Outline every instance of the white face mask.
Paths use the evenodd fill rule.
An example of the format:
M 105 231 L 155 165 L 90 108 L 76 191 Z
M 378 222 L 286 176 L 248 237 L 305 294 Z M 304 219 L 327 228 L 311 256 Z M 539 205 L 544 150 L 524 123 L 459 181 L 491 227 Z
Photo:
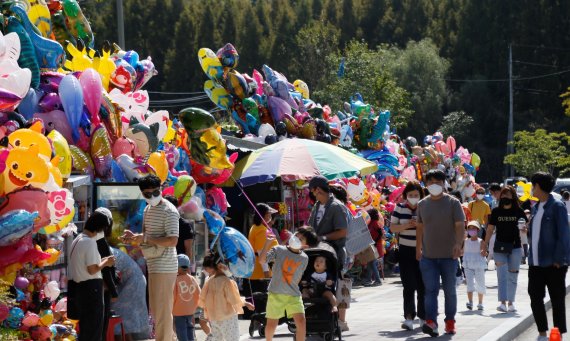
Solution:
M 441 185 L 437 184 L 433 184 L 427 187 L 427 188 L 429 192 L 432 196 L 438 196 L 443 192 L 443 188 Z
M 416 206 L 420 199 L 421 198 L 407 198 L 407 202 L 412 206 Z
M 96 242 L 97 241 L 104 238 L 105 236 L 104 231 L 101 231 L 100 233 L 99 231 L 95 237 Z
M 162 200 L 162 196 L 160 195 L 158 196 L 153 196 L 153 197 L 149 199 L 145 198 L 145 200 L 149 205 L 154 206 L 158 205 L 161 201 Z
M 479 200 L 483 200 L 484 196 L 484 194 L 477 194 L 477 199 Z
M 292 248 L 298 250 L 302 248 L 302 244 L 300 240 L 297 236 L 293 235 L 294 236 L 291 236 L 288 242 L 288 245 Z

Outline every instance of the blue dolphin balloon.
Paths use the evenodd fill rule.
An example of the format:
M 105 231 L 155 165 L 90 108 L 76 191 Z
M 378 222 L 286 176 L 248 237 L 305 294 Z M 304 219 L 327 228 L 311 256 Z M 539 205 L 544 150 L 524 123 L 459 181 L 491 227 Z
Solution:
M 12 210 L 0 217 L 0 246 L 7 246 L 14 243 L 32 231 L 35 219 L 39 216 L 37 212 L 31 213 L 25 210 Z
M 220 253 L 226 261 L 232 274 L 236 277 L 241 278 L 247 278 L 251 276 L 254 268 L 255 255 L 253 248 L 246 237 L 234 228 L 230 227 L 225 227 L 222 231 L 219 237 L 218 249 Z

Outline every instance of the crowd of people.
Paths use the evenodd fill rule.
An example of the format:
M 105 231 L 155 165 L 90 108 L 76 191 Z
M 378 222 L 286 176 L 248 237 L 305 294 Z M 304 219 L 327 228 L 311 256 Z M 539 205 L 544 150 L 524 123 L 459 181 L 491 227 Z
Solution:
M 484 310 L 485 276 L 490 259 L 494 260 L 498 282 L 497 311 L 508 313 L 516 311 L 515 302 L 520 265 L 529 262 L 528 292 L 539 335 L 537 340 L 547 340 L 548 326 L 543 298 L 547 287 L 552 301 L 554 326 L 566 333 L 565 300 L 565 279 L 570 256 L 570 234 L 567 205 L 550 194 L 556 181 L 549 173 L 537 173 L 531 179 L 532 188 L 531 199 L 522 204 L 514 187 L 492 184 L 488 189 L 492 200 L 485 201 L 486 189 L 477 185 L 475 195 L 468 202 L 448 191 L 445 172 L 433 169 L 424 176 L 424 186 L 416 181 L 407 182 L 400 199 L 389 216 L 372 209 L 367 212 L 369 230 L 377 255 L 361 267 L 361 274 L 350 272 L 355 257 L 345 250 L 349 224 L 356 214 L 347 203 L 346 190 L 317 175 L 308 184 L 314 203 L 308 223 L 283 239 L 271 226 L 276 210 L 264 203 L 257 204 L 248 239 L 255 253 L 254 273 L 242 286 L 242 293 L 220 254 L 212 251 L 203 259 L 203 269 L 207 279 L 202 287 L 191 273 L 193 225 L 179 216 L 174 198 L 162 197 L 159 178 L 151 175 L 139 180 L 138 185 L 148 205 L 144 212 L 142 233 L 125 232 L 121 237 L 123 242 L 140 244 L 147 266 L 148 291 L 144 276 L 136 263 L 120 250 L 110 247 L 106 241 L 111 233 L 113 218 L 109 210 L 100 207 L 89 218 L 82 233 L 75 238 L 71 248 L 69 268 L 68 316 L 79 320 L 81 340 L 105 340 L 109 318 L 114 312 L 122 315 L 129 339 L 148 332 L 147 303 L 139 298 L 147 295 L 156 340 L 171 340 L 176 333 L 178 340 L 195 340 L 194 313 L 201 308 L 200 325 L 210 340 L 239 340 L 238 315 L 244 313 L 243 307 L 254 310 L 254 305 L 243 296 L 243 287 L 249 284 L 248 297 L 254 292 L 267 292 L 265 338 L 271 341 L 280 319 L 286 317 L 294 320 L 297 340 L 304 341 L 306 332 L 303 299 L 313 295 L 327 298 L 343 332 L 347 330 L 346 307 L 337 302 L 333 279 L 351 277 L 366 286 L 381 286 L 383 277 L 384 237 L 386 231 L 397 235 L 396 259 L 403 288 L 403 329 L 412 331 L 417 316 L 422 331 L 431 336 L 438 336 L 438 293 L 441 287 L 445 297 L 444 313 L 445 333 L 454 335 L 458 300 L 456 291 L 458 280 L 467 284 L 466 309 Z M 332 276 L 323 257 L 310 261 L 303 250 L 316 247 L 322 243 L 328 244 L 336 254 L 338 272 Z M 313 282 L 322 285 L 322 290 L 314 291 Z

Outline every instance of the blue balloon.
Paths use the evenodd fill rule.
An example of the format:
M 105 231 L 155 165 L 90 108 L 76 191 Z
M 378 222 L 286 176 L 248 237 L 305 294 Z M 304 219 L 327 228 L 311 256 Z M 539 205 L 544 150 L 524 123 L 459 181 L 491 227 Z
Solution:
M 32 231 L 35 219 L 39 216 L 37 212 L 31 213 L 25 210 L 12 210 L 0 217 L 0 246 L 7 246 L 14 243 Z
M 206 204 L 206 197 L 205 193 L 201 187 L 197 186 L 194 196 L 196 196 L 200 198 L 203 205 L 205 206 Z
M 27 94 L 20 103 L 18 107 L 18 112 L 22 115 L 28 120 L 32 119 L 33 115 L 39 111 L 38 105 L 40 97 L 37 91 L 32 88 L 30 88 Z
M 219 234 L 225 226 L 225 222 L 221 216 L 215 212 L 210 210 L 205 210 L 204 213 L 204 217 L 210 233 L 215 234 Z
M 120 183 L 124 183 L 128 182 L 128 181 L 124 174 L 122 170 L 115 160 L 111 160 L 111 176 L 114 182 Z
M 90 117 L 86 107 L 85 106 L 82 112 L 80 121 L 79 125 L 84 132 L 86 136 L 90 137 L 91 135 L 91 122 L 89 117 Z
M 180 171 L 185 171 L 189 174 L 191 174 L 192 167 L 191 166 L 189 158 L 187 154 L 183 149 L 179 147 L 178 149 L 180 157 L 179 158 L 178 163 L 174 166 L 175 170 Z
M 223 256 L 229 267 L 229 269 L 235 277 L 242 278 L 247 278 L 251 276 L 254 268 L 255 255 L 252 247 L 247 238 L 237 230 L 231 227 L 225 227 L 221 233 L 219 239 L 218 247 L 219 253 Z
M 83 111 L 83 94 L 81 86 L 77 78 L 70 74 L 64 76 L 59 85 L 59 94 L 62 105 L 72 131 L 72 136 L 75 143 L 79 140 L 79 135 L 78 130 Z
M 14 307 L 10 309 L 8 317 L 5 321 L 5 324 L 9 327 L 13 329 L 19 329 L 21 325 L 21 322 L 24 317 L 24 313 L 22 309 L 18 307 Z

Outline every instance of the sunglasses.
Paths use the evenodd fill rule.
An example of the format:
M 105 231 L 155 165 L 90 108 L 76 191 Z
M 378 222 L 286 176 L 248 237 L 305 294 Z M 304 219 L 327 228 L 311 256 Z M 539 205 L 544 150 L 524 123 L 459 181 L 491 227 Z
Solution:
M 152 192 L 144 192 L 143 190 L 142 194 L 145 198 L 150 199 L 154 196 L 155 197 L 156 197 L 160 196 L 161 192 L 159 189 L 157 189 Z

